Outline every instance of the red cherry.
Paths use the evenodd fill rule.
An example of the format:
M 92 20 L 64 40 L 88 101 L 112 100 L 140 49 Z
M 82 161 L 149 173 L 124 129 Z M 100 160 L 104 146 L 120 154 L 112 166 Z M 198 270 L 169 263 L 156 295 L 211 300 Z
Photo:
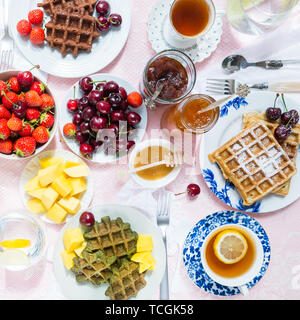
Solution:
M 78 100 L 76 99 L 70 99 L 67 103 L 67 107 L 70 112 L 76 112 L 78 109 Z
M 200 193 L 201 192 L 200 187 L 196 184 L 189 184 L 187 187 L 187 192 L 189 196 L 189 197 L 193 198 L 197 197 Z
M 83 212 L 80 217 L 80 224 L 87 227 L 92 227 L 94 225 L 95 221 L 94 215 L 90 212 L 86 211 L 87 212 Z

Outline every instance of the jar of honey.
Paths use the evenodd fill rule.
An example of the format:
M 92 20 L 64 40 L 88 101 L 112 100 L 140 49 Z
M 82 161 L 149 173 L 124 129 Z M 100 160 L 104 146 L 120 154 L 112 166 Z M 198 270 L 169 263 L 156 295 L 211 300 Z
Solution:
M 200 94 L 195 94 L 186 98 L 181 102 L 176 105 L 171 107 L 166 110 L 161 119 L 161 129 L 167 129 L 172 130 L 177 128 L 183 131 L 187 131 L 191 133 L 198 134 L 202 134 L 212 129 L 218 120 L 220 111 L 218 107 L 212 110 L 202 112 L 202 110 L 208 106 L 215 101 L 212 97 L 206 95 Z
M 161 90 L 158 96 L 154 100 L 155 104 L 169 105 L 178 103 L 188 96 L 194 87 L 196 80 L 196 70 L 193 61 L 185 54 L 177 50 L 165 50 L 152 57 L 145 67 L 142 80 L 140 84 L 140 91 L 144 97 L 152 97 L 160 84 Z

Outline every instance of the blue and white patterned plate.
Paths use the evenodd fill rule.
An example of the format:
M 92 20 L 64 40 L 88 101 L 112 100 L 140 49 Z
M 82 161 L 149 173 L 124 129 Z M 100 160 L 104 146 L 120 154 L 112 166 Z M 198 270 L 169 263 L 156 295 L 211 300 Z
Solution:
M 270 194 L 259 201 L 250 206 L 245 206 L 240 195 L 233 185 L 224 179 L 222 172 L 216 163 L 211 163 L 207 156 L 217 149 L 236 135 L 242 130 L 242 119 L 245 112 L 253 111 L 262 112 L 274 104 L 275 93 L 267 92 L 252 92 L 246 99 L 238 97 L 221 107 L 219 120 L 213 129 L 204 135 L 201 142 L 200 153 L 200 163 L 203 176 L 207 185 L 216 196 L 226 204 L 235 209 L 241 211 L 256 213 L 263 213 L 270 212 L 281 209 L 289 205 L 295 201 L 300 197 L 300 170 L 292 179 L 289 195 L 285 196 Z M 295 109 L 299 110 L 299 103 L 286 95 L 286 102 L 290 109 Z M 278 99 L 278 107 L 284 110 L 281 99 Z M 298 156 L 296 166 L 300 168 L 300 156 Z
M 201 261 L 201 248 L 204 241 L 210 232 L 216 228 L 226 224 L 238 224 L 252 230 L 258 237 L 261 241 L 263 247 L 264 255 L 263 264 L 259 273 L 252 281 L 246 284 L 249 289 L 253 287 L 263 276 L 267 269 L 270 261 L 270 245 L 268 237 L 265 231 L 259 223 L 253 218 L 244 213 L 232 211 L 222 211 L 210 215 L 199 221 L 187 236 L 184 244 L 183 255 L 183 260 L 189 276 L 196 285 L 211 294 L 222 296 L 231 296 L 241 293 L 237 287 L 229 287 L 221 285 L 211 279 L 204 271 Z

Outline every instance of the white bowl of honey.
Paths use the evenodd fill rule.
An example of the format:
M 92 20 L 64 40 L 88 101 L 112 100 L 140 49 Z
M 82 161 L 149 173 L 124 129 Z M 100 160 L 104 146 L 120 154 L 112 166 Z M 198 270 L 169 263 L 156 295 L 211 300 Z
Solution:
M 174 154 L 175 150 L 174 145 L 170 141 L 162 139 L 152 139 L 141 142 L 137 145 L 133 150 L 130 156 L 129 163 L 129 170 L 131 171 L 135 169 L 152 163 L 157 162 L 164 160 L 166 156 L 170 154 Z M 181 166 L 173 167 L 168 167 L 165 163 L 157 166 L 139 171 L 131 173 L 134 180 L 139 184 L 145 187 L 152 188 L 160 188 L 165 186 L 175 180 L 181 170 Z

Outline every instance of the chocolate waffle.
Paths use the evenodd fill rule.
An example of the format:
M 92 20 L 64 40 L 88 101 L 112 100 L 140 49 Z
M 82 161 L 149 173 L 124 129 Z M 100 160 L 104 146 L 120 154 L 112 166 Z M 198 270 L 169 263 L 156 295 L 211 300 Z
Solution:
M 116 261 L 116 257 L 106 257 L 103 252 L 99 251 L 94 253 L 90 253 L 84 250 L 82 254 L 82 258 L 77 257 L 73 259 L 74 265 L 70 270 L 76 275 L 76 279 L 79 283 L 85 281 L 90 282 L 95 285 L 99 285 L 103 283 L 107 282 L 113 273 L 113 265 Z
M 47 14 L 52 15 L 55 11 L 67 8 L 70 8 L 75 11 L 80 12 L 83 8 L 86 13 L 87 13 L 91 15 L 93 14 L 94 8 L 97 2 L 97 0 L 45 0 L 41 3 L 38 3 L 38 7 L 42 7 Z
M 131 297 L 136 296 L 139 291 L 147 284 L 144 278 L 145 273 L 139 274 L 139 264 L 128 260 L 124 258 L 120 267 L 110 278 L 109 281 L 110 285 L 108 289 L 106 290 L 105 295 L 109 297 L 113 300 L 127 300 Z
M 107 257 L 115 256 L 118 258 L 126 256 L 130 257 L 132 255 L 136 252 L 136 246 L 138 235 L 137 233 L 132 231 L 129 223 L 124 223 L 120 217 L 112 221 L 109 217 L 103 217 L 100 222 L 95 222 L 94 226 L 90 231 L 85 233 L 84 236 L 87 242 L 87 250 L 91 252 L 98 250 L 102 250 Z
M 300 141 L 300 125 L 298 124 L 292 128 L 292 134 L 288 138 L 283 141 L 279 143 L 287 154 L 289 158 L 293 161 L 293 162 L 296 167 L 296 163 Z M 273 134 L 276 128 L 280 123 L 280 121 L 271 122 L 267 118 L 265 112 L 260 113 L 253 111 L 255 112 L 248 112 L 244 114 L 243 119 L 243 128 L 247 128 L 252 122 L 263 121 L 264 123 L 270 130 Z M 289 180 L 279 188 L 274 191 L 274 193 L 279 195 L 286 196 L 289 192 L 290 188 L 291 180 Z
M 83 12 L 73 12 L 72 10 L 64 9 L 59 9 L 52 14 L 51 19 L 45 26 L 47 30 L 46 35 L 46 40 L 52 48 L 59 50 L 64 57 L 70 51 L 74 57 L 77 57 L 79 52 L 82 51 L 91 52 L 93 41 L 100 36 L 99 32 L 96 29 L 96 25 L 95 18 Z
M 296 168 L 294 164 L 280 145 L 272 133 L 264 123 L 259 121 L 253 123 L 247 128 L 242 131 L 214 152 L 208 155 L 211 162 L 217 162 L 222 171 L 224 177 L 232 182 L 242 197 L 244 205 L 249 206 L 256 202 L 280 187 L 296 174 Z

